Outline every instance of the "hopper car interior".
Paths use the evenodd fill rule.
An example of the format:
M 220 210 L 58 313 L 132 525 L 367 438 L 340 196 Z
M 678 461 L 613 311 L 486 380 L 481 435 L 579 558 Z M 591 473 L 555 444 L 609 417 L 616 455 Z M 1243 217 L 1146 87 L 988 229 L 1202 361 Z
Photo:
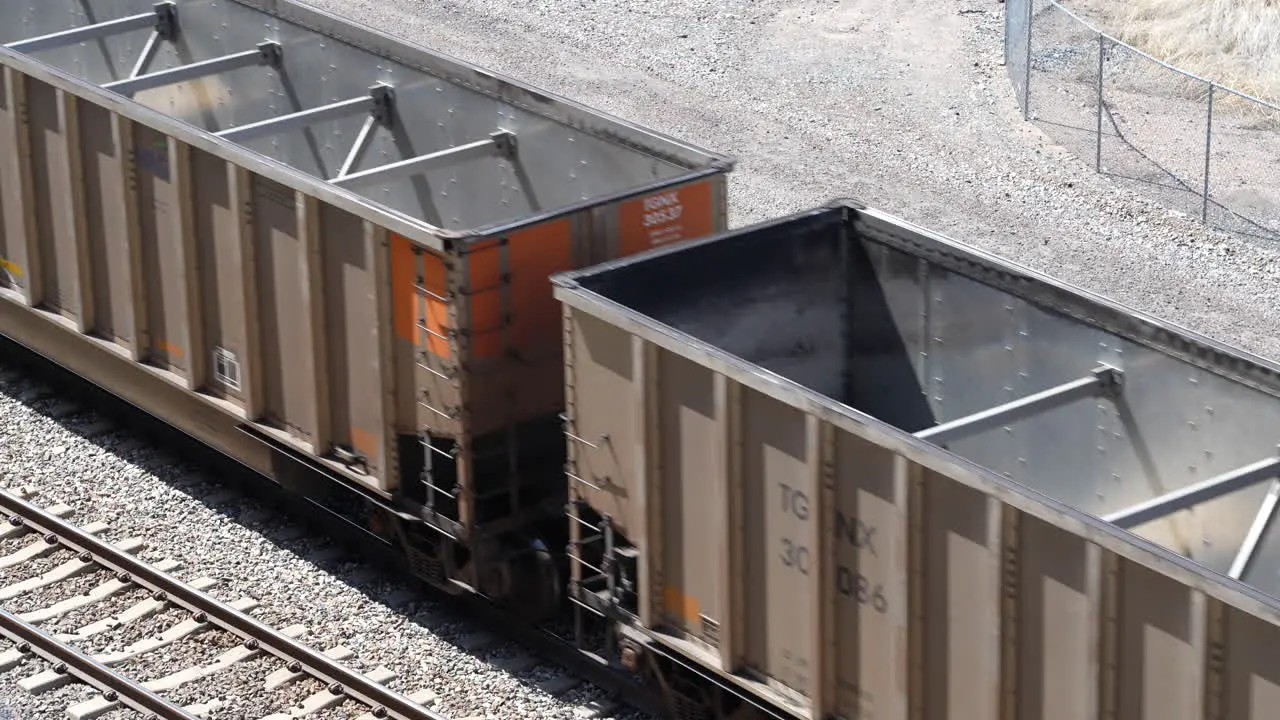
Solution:
M 267 477 L 376 539 L 416 577 L 450 593 L 482 596 L 526 620 L 542 621 L 571 606 L 580 623 L 605 626 L 613 644 L 607 662 L 654 681 L 678 718 L 881 718 L 836 681 L 843 670 L 783 647 L 797 612 L 749 598 L 745 536 L 774 543 L 771 499 L 751 505 L 713 477 L 749 477 L 762 486 L 780 466 L 720 447 L 742 432 L 740 386 L 770 397 L 802 428 L 774 444 L 826 447 L 806 428 L 838 424 L 865 430 L 868 444 L 1008 503 L 1233 606 L 1279 622 L 1280 544 L 1270 525 L 1277 498 L 1280 371 L 1271 364 L 847 200 L 729 232 L 726 183 L 735 161 L 290 0 L 13 0 L 0 9 L 0 333 Z M 660 459 L 659 443 L 700 414 L 720 419 L 695 431 L 721 454 Z M 882 614 L 906 600 L 846 568 L 829 586 Z M 791 514 L 834 513 L 815 493 L 782 498 Z M 838 513 L 836 527 L 864 550 L 874 531 Z M 822 604 L 813 599 L 810 632 L 830 631 Z M 629 344 L 590 346 L 583 326 Z M 893 687 L 931 688 L 936 679 L 894 679 Z M 675 508 L 651 524 L 649 501 Z M 901 569 L 902 596 L 923 592 Z M 648 369 L 628 378 L 609 363 Z M 683 581 L 655 571 L 678 563 Z
M 1280 467 L 1272 420 L 1280 421 L 1280 378 L 1273 364 L 1017 267 L 965 245 L 938 239 L 895 218 L 863 213 L 854 202 L 648 256 L 608 263 L 564 277 L 576 285 L 696 340 L 941 447 L 1033 490 L 1150 539 L 1213 569 L 1280 596 L 1280 533 L 1264 533 Z
M 572 521 L 581 527 L 572 577 L 583 614 L 618 620 L 623 655 L 675 694 L 688 659 L 803 717 L 855 717 L 860 705 L 820 679 L 818 650 L 803 648 L 804 626 L 789 617 L 814 611 L 788 568 L 824 565 L 816 547 L 795 550 L 806 536 L 775 514 L 824 515 L 838 541 L 884 552 L 893 539 L 842 504 L 835 508 L 778 457 L 812 463 L 812 435 L 767 407 L 768 398 L 816 417 L 822 411 L 964 460 L 993 481 L 1054 504 L 1079 522 L 1096 523 L 1121 538 L 1134 534 L 1197 573 L 1263 598 L 1274 617 L 1280 592 L 1280 535 L 1271 526 L 1280 484 L 1274 420 L 1280 420 L 1280 367 L 847 200 L 805 213 L 556 276 L 556 294 L 568 308 L 570 415 Z M 825 569 L 837 593 L 892 615 L 895 578 L 880 577 L 873 550 L 857 564 Z M 649 389 L 648 427 L 617 420 L 631 408 L 607 408 L 592 399 L 616 377 Z M 696 693 L 677 702 L 736 710 L 739 700 Z M 1005 662 L 1042 669 L 1049 661 L 1029 654 Z M 739 395 L 715 382 L 723 375 L 745 384 Z M 1179 620 L 1144 618 L 1136 624 L 1178 628 Z M 1273 671 L 1254 668 L 1253 682 L 1278 683 Z M 1001 562 L 1017 567 L 1017 550 L 1006 547 Z M 1040 717 L 1048 708 L 1027 706 L 1020 717 Z M 859 472 L 874 476 L 876 463 L 859 459 Z M 1172 592 L 1156 606 L 1183 607 Z M 977 576 L 964 592 L 984 594 Z M 862 686 L 870 673 L 840 679 Z M 1171 670 L 1151 688 L 1177 681 Z M 717 467 L 740 468 L 722 481 Z M 893 691 L 873 688 L 879 704 Z M 783 580 L 776 596 L 769 573 Z M 974 504 L 969 523 L 985 514 Z M 622 453 L 631 445 L 643 459 Z

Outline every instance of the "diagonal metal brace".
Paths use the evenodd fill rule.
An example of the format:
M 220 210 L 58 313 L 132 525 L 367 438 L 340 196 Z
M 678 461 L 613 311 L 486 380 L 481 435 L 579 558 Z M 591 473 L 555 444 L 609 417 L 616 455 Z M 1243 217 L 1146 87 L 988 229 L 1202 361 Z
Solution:
M 1271 525 L 1273 521 L 1280 498 L 1280 480 L 1273 479 L 1265 496 L 1256 513 L 1255 518 L 1238 551 L 1228 572 L 1228 577 L 1239 580 L 1243 578 L 1253 559 L 1254 554 Z
M 1166 517 L 1175 513 L 1280 476 L 1280 457 L 1271 457 L 1241 468 L 1213 477 L 1105 516 L 1102 519 L 1123 529 L 1130 529 Z
M 279 68 L 282 58 L 282 47 L 278 42 L 266 41 L 259 44 L 255 49 L 176 67 L 109 83 L 102 85 L 103 88 L 125 95 L 205 77 L 255 65 L 259 65 Z
M 29 54 L 91 40 L 95 40 L 150 27 L 165 38 L 171 38 L 176 30 L 176 5 L 172 2 L 162 2 L 155 5 L 152 12 L 143 13 L 12 42 L 3 46 L 7 49 Z
M 489 138 L 422 155 L 357 172 L 349 172 L 354 165 L 351 159 L 357 155 L 362 141 L 358 142 L 340 174 L 330 179 L 331 183 L 344 187 L 375 182 L 385 182 L 390 179 L 415 175 L 433 169 L 474 159 L 493 156 L 509 158 L 517 151 L 516 135 L 503 129 L 490 134 Z
M 275 135 L 322 122 L 365 113 L 375 118 L 387 114 L 391 95 L 389 86 L 380 84 L 372 87 L 367 95 L 348 99 L 301 111 L 219 131 L 216 135 L 225 139 L 241 142 L 267 135 Z
M 916 433 L 915 437 L 940 445 L 958 440 L 1066 405 L 1081 399 L 1102 397 L 1114 400 L 1122 393 L 1123 373 L 1118 369 L 1104 365 L 1094 369 L 1090 375 L 993 408 L 953 420 Z

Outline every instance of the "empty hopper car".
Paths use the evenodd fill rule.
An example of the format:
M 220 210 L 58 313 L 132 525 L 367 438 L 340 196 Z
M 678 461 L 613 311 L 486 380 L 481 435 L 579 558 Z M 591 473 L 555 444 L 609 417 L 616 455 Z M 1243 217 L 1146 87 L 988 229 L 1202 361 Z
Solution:
M 418 575 L 449 591 L 481 593 L 535 618 L 557 604 L 563 582 L 545 547 L 564 547 L 560 314 L 547 280 L 550 274 L 725 229 L 725 178 L 734 161 L 289 0 L 110 0 L 8 0 L 0 5 L 0 331 L 282 484 L 334 507 L 362 507 L 352 518 L 408 557 Z
M 1276 716 L 1280 691 L 1280 535 L 1269 528 L 1280 487 L 1280 367 L 878 212 L 845 200 L 786 218 L 556 276 L 554 293 L 563 305 L 572 556 L 570 593 L 585 618 L 602 618 L 617 629 L 619 658 L 667 691 L 680 717 L 727 717 L 765 703 L 796 718 L 827 719 L 1259 720 Z

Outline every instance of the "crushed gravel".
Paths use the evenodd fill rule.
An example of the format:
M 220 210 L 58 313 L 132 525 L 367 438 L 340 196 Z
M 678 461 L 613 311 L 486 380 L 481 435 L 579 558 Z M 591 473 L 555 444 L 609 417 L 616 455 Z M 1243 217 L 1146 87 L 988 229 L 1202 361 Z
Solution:
M 467 638 L 483 630 L 458 619 L 420 595 L 411 600 L 408 588 L 343 557 L 321 533 L 292 524 L 202 474 L 201 470 L 117 430 L 86 440 L 82 430 L 102 421 L 83 413 L 71 421 L 49 417 L 67 398 L 35 399 L 26 380 L 0 367 L 0 487 L 30 487 L 43 507 L 62 501 L 74 509 L 73 521 L 82 524 L 98 520 L 110 526 L 101 536 L 113 542 L 134 536 L 147 542 L 137 555 L 152 563 L 168 558 L 183 563 L 175 574 L 189 583 L 204 575 L 218 581 L 210 592 L 226 602 L 249 596 L 260 603 L 249 613 L 278 629 L 297 623 L 308 628 L 301 640 L 323 651 L 342 644 L 355 653 L 346 663 L 365 672 L 382 665 L 398 675 L 387 685 L 406 693 L 428 688 L 439 696 L 434 708 L 450 717 L 576 718 L 574 711 L 589 701 L 605 699 L 599 690 L 556 698 L 536 687 L 537 680 L 560 673 L 557 667 L 537 664 L 510 673 L 485 658 L 494 650 L 467 651 Z M 308 678 L 266 693 L 260 691 L 267 677 L 284 663 L 259 657 L 184 686 L 171 697 L 187 704 L 223 700 L 209 718 L 259 717 L 301 701 L 324 687 Z M 120 665 L 134 678 L 152 680 L 192 665 L 209 663 L 239 642 L 231 635 L 212 628 Z M 33 696 L 16 685 L 21 679 L 47 668 L 40 659 L 31 659 L 0 675 L 0 718 L 7 709 L 19 717 L 60 717 L 67 706 L 94 696 L 94 690 L 74 683 Z M 108 630 L 76 644 L 89 652 L 115 652 L 142 638 L 160 633 L 189 617 L 185 612 L 170 607 L 126 627 Z M 48 628 L 67 633 L 126 610 L 147 596 L 135 587 L 49 623 Z M 96 572 L 27 593 L 13 604 L 23 610 L 37 609 L 93 588 L 110 576 Z M 73 556 L 60 549 L 26 564 L 0 570 L 0 585 L 42 573 Z M 347 702 L 314 718 L 355 716 L 356 704 Z M 10 552 L 41 538 L 30 535 L 4 544 Z M 642 717 L 628 711 L 612 717 Z

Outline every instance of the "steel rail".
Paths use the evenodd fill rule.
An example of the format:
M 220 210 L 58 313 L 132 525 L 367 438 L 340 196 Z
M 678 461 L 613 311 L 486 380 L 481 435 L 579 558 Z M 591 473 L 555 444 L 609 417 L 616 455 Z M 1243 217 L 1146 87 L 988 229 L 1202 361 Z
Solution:
M 302 644 L 247 615 L 115 548 L 106 542 L 4 490 L 0 490 L 0 506 L 29 527 L 53 535 L 65 546 L 90 555 L 95 562 L 125 575 L 132 581 L 153 591 L 163 593 L 168 599 L 192 612 L 197 621 L 211 620 L 220 627 L 241 636 L 254 649 L 260 648 L 288 662 L 296 662 L 308 673 L 329 683 L 330 691 L 350 697 L 371 706 L 375 716 L 398 720 L 450 720 L 437 713 Z
M 101 691 L 108 699 L 163 720 L 197 720 L 196 716 L 189 713 L 181 707 L 166 700 L 129 678 L 110 669 L 93 658 L 68 645 L 58 641 L 44 632 L 7 611 L 0 609 L 0 633 L 9 638 L 22 653 L 32 652 L 55 664 L 61 664 L 67 672 Z

